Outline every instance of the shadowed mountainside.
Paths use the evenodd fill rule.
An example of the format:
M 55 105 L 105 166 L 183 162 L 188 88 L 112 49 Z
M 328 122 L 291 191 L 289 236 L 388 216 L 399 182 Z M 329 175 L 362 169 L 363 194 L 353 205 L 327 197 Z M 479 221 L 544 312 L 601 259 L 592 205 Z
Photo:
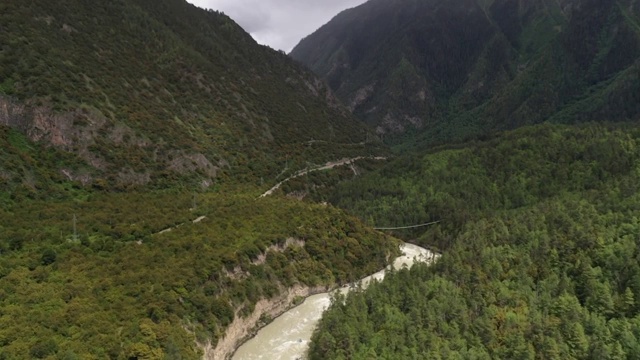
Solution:
M 429 143 L 471 136 L 498 129 L 505 129 L 550 120 L 567 123 L 605 120 L 616 121 L 637 120 L 640 112 L 640 4 L 635 0 L 606 1 L 542 0 L 521 1 L 439 0 L 373 0 L 344 12 L 300 42 L 290 55 L 326 79 L 339 98 L 358 116 L 368 123 L 377 126 L 378 133 L 395 134 L 422 130 L 426 133 L 417 139 Z

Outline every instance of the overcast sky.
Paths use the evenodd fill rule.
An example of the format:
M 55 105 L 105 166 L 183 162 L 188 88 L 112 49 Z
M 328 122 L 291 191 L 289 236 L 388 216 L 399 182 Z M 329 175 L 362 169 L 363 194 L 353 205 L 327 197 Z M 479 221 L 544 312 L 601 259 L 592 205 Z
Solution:
M 312 33 L 344 9 L 351 8 L 365 2 L 367 0 L 186 0 L 202 8 L 222 11 L 233 19 L 247 31 L 258 42 L 279 50 L 283 50 L 288 53 L 302 38 Z

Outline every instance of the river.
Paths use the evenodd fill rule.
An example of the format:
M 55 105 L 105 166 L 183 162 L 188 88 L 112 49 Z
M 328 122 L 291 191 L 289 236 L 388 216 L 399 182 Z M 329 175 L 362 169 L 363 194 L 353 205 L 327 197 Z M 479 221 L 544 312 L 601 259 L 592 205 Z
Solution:
M 262 329 L 251 339 L 238 348 L 231 359 L 235 360 L 274 359 L 302 359 L 306 353 L 311 335 L 323 312 L 330 304 L 330 293 L 323 293 L 308 297 L 302 304 L 284 313 Z M 428 250 L 411 244 L 407 243 L 401 246 L 402 255 L 395 260 L 393 265 L 397 270 L 405 266 L 411 267 L 415 261 L 424 262 L 433 261 L 438 256 Z M 362 286 L 366 287 L 373 278 L 380 280 L 384 278 L 386 270 L 382 270 L 362 280 Z M 348 292 L 351 287 L 345 286 L 339 290 L 344 293 Z

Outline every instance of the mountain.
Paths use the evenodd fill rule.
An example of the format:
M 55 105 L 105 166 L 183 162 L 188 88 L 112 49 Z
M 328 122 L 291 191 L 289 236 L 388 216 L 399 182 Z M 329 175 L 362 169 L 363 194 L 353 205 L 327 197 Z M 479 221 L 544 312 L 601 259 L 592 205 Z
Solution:
M 216 182 L 246 182 L 277 175 L 288 164 L 303 165 L 305 160 L 323 162 L 359 152 L 354 146 L 341 146 L 365 141 L 367 130 L 340 106 L 323 82 L 283 54 L 258 44 L 232 20 L 222 13 L 202 10 L 181 0 L 122 0 L 97 3 L 91 1 L 71 0 L 63 3 L 5 1 L 0 6 L 0 124 L 16 129 L 30 140 L 76 155 L 79 160 L 76 166 L 51 170 L 88 185 L 116 188 L 147 185 L 158 187 L 179 182 L 207 187 Z M 306 146 L 309 140 L 324 140 L 332 145 Z M 17 169 L 0 169 L 18 179 L 22 176 Z
M 640 4 L 637 0 L 589 0 L 585 1 L 511 0 L 371 0 L 360 6 L 344 11 L 298 44 L 289 55 L 326 79 L 339 98 L 359 117 L 383 134 L 396 134 L 419 131 L 425 132 L 419 139 L 428 142 L 457 138 L 549 120 L 567 123 L 591 121 L 636 121 L 640 112 Z

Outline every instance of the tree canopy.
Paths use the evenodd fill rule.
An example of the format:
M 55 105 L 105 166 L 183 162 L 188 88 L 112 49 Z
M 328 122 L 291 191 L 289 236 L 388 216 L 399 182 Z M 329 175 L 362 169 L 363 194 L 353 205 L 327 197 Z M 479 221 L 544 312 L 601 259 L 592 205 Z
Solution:
M 602 126 L 570 127 L 545 125 L 504 134 L 488 141 L 408 159 L 403 166 L 390 167 L 338 188 L 334 201 L 366 218 L 408 220 L 442 219 L 442 223 L 421 233 L 404 233 L 422 244 L 436 246 L 444 251 L 440 260 L 431 267 L 421 265 L 394 273 L 382 282 L 333 303 L 314 335 L 310 353 L 310 359 L 406 359 L 417 358 L 450 359 L 633 359 L 640 356 L 640 307 L 637 300 L 640 295 L 640 252 L 638 248 L 640 193 L 637 185 L 640 180 L 640 133 L 637 128 L 611 129 Z

